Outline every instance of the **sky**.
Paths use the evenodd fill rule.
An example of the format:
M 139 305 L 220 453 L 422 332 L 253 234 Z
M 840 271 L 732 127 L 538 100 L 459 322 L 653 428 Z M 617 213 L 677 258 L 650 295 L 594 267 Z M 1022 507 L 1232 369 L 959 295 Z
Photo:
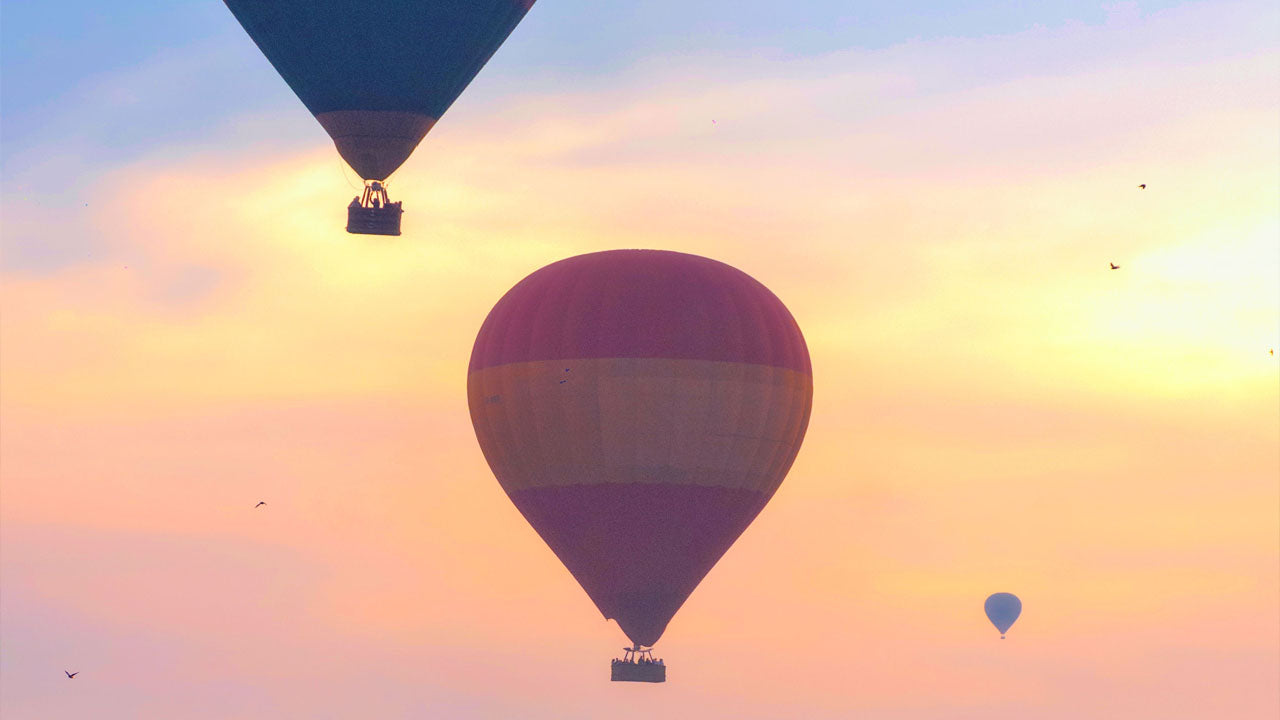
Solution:
M 356 183 L 327 138 L 220 2 L 12 2 L 0 9 L 0 709 L 4 719 L 533 718 L 1274 718 L 1280 711 L 1280 360 L 1280 211 L 1280 9 L 1270 2 L 985 3 L 679 2 L 540 1 L 389 184 L 406 209 L 400 238 L 347 235 L 342 214 Z M 608 683 L 608 662 L 624 642 L 510 503 L 487 467 L 469 422 L 464 381 L 474 334 L 499 296 L 530 272 L 566 256 L 621 247 L 663 248 L 713 257 L 753 275 L 785 302 L 803 330 L 814 363 L 814 411 L 800 456 L 772 501 L 678 612 L 657 648 L 670 667 L 664 686 Z M 1003 642 L 981 612 L 986 595 L 1016 592 L 1025 610 Z

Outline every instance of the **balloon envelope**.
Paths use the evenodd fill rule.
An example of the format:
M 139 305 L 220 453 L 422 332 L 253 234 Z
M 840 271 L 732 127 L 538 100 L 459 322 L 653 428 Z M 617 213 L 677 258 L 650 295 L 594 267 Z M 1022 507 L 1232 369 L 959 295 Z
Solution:
M 984 604 L 984 609 L 988 618 L 1003 636 L 1019 617 L 1022 607 L 1021 600 L 1011 593 L 995 593 L 987 598 Z
M 534 0 L 223 0 L 230 10 L 290 87 L 331 136 L 343 158 L 366 180 L 383 180 L 399 167 L 522 19 Z
M 810 415 L 813 376 L 801 331 L 783 304 L 760 283 L 730 266 L 702 257 L 665 251 L 617 250 L 573 257 L 539 269 L 512 288 L 490 312 L 476 338 L 468 374 L 468 400 L 477 438 L 489 465 L 514 504 L 574 576 L 606 618 L 614 619 L 637 645 L 653 645 L 695 587 L 771 498 L 797 455 Z

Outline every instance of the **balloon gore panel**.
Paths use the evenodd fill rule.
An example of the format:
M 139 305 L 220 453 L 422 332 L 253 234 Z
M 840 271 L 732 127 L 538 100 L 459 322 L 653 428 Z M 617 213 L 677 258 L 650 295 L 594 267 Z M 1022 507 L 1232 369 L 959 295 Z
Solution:
M 675 358 L 750 363 L 811 373 L 810 359 L 799 327 L 782 302 L 761 283 L 733 267 L 708 258 L 672 252 L 647 250 L 614 250 L 569 258 L 539 269 L 512 288 L 492 310 L 479 331 L 471 359 L 471 370 L 508 363 L 563 358 Z

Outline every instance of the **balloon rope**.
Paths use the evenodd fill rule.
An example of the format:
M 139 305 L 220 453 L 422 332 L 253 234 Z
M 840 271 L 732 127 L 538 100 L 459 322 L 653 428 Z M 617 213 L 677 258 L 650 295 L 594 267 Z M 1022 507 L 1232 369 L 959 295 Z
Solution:
M 352 184 L 352 183 L 348 176 L 348 166 L 340 155 L 336 158 L 340 168 L 340 172 L 343 178 L 351 188 L 359 192 L 363 192 L 363 185 L 359 186 Z

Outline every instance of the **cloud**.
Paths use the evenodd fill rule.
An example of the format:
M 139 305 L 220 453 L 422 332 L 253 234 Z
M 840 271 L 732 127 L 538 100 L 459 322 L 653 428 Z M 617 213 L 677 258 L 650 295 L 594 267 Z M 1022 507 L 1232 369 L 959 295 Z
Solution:
M 664 57 L 596 86 L 480 98 L 449 113 L 390 186 L 407 209 L 401 238 L 350 236 L 341 229 L 349 189 L 327 140 L 314 133 L 274 144 L 282 128 L 313 127 L 309 116 L 233 118 L 202 141 L 91 166 L 80 187 L 41 207 L 6 198 L 0 354 L 6 527 L 29 549 L 59 522 L 138 560 L 139 574 L 190 571 L 193 585 L 227 601 L 234 563 L 262 548 L 326 569 L 279 595 L 307 605 L 306 623 L 284 650 L 318 654 L 339 646 L 361 667 L 436 667 L 460 690 L 432 695 L 464 717 L 522 698 L 551 716 L 586 715 L 617 699 L 593 684 L 617 636 L 502 496 L 472 441 L 463 391 L 469 347 L 490 306 L 522 276 L 563 256 L 615 247 L 660 247 L 708 255 L 741 267 L 774 290 L 796 315 L 814 354 L 816 401 L 806 448 L 776 498 L 681 611 L 664 643 L 688 674 L 644 714 L 708 708 L 707 715 L 843 717 L 858 711 L 913 717 L 995 712 L 1025 718 L 1070 705 L 1071 689 L 1092 682 L 1104 700 L 1163 697 L 1190 676 L 1216 679 L 1196 697 L 1209 705 L 1273 708 L 1250 688 L 1266 683 L 1216 668 L 1275 667 L 1251 639 L 1276 637 L 1274 572 L 1277 367 L 1266 354 L 1280 320 L 1275 62 L 1271 9 L 1218 3 L 991 38 L 940 40 L 806 58 Z M 268 678 L 288 688 L 275 695 L 241 676 L 245 698 L 272 697 L 285 717 L 351 667 L 325 657 Z M 1018 629 L 1036 642 L 991 649 L 977 602 L 995 585 L 1039 598 Z M 207 572 L 174 567 L 175 557 L 122 533 L 233 545 Z M 418 713 L 410 671 L 359 678 L 386 693 L 386 716 Z M 1220 634 L 1222 616 L 1236 618 L 1220 650 L 1161 659 Z M 57 558 L 32 555 L 54 589 L 67 590 Z M 755 657 L 764 643 L 758 682 L 724 657 Z M 482 676 L 512 682 L 509 696 L 487 700 Z M 200 644 L 252 660 L 251 645 Z M 591 688 L 566 702 L 554 688 Z M 251 667 L 288 662 L 283 649 Z M 244 515 L 263 498 L 272 515 Z M 1097 654 L 1103 641 L 1133 652 Z M 102 611 L 122 618 L 119 598 Z M 850 673 L 867 680 L 850 694 Z

